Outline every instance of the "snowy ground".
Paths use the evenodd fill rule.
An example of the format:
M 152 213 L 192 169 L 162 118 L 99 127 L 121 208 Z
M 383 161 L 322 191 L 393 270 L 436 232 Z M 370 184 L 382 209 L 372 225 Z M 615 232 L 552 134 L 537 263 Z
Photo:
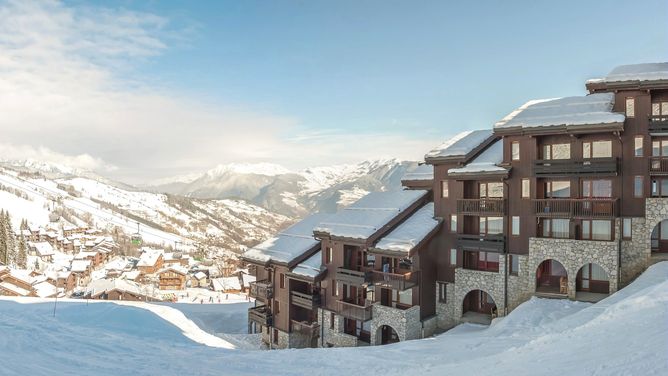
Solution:
M 408 374 L 433 375 L 562 375 L 668 375 L 668 261 L 655 265 L 631 285 L 597 304 L 591 304 L 559 300 L 533 299 L 519 307 L 506 318 L 497 320 L 489 327 L 462 325 L 438 337 L 379 347 L 272 351 L 250 351 L 241 349 L 224 338 L 216 337 L 197 327 L 195 323 L 213 332 L 220 330 L 239 331 L 245 319 L 246 303 L 213 305 L 181 304 L 165 306 L 148 305 L 126 306 L 105 302 L 93 304 L 60 302 L 56 317 L 52 317 L 53 303 L 19 304 L 11 300 L 0 300 L 0 370 L 7 375 L 100 374 L 168 375 L 187 374 L 207 375 L 234 374 L 319 375 L 368 373 L 388 375 Z M 221 311 L 220 320 L 231 323 L 218 325 L 214 311 L 216 305 Z M 156 319 L 155 313 L 168 321 Z

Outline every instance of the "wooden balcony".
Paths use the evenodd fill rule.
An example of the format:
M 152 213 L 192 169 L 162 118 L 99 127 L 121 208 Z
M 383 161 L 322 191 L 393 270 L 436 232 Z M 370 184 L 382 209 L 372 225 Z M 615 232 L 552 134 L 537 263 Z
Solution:
M 457 213 L 464 215 L 489 216 L 500 216 L 505 215 L 506 209 L 506 199 L 500 198 L 482 198 L 478 199 L 457 199 Z
M 649 162 L 649 171 L 650 175 L 656 176 L 663 175 L 668 175 L 668 156 L 662 156 L 660 157 L 650 157 Z
M 475 235 L 476 234 L 457 234 L 457 248 L 465 250 L 469 250 L 490 252 L 505 253 L 505 235 L 501 234 Z
M 601 176 L 617 176 L 619 167 L 618 158 L 611 158 L 574 159 L 552 160 L 536 160 L 533 164 L 533 175 L 537 177 L 579 176 L 581 175 L 588 176 L 592 175 Z
M 649 115 L 649 131 L 650 135 L 668 135 L 668 115 Z
M 349 319 L 361 321 L 369 321 L 372 317 L 372 306 L 368 304 L 362 306 L 349 302 L 341 300 L 338 300 L 336 306 L 337 313 Z
M 312 337 L 319 337 L 320 333 L 320 325 L 315 322 L 306 322 L 291 320 L 291 324 L 292 332 L 295 333 L 301 334 L 305 336 Z
M 273 317 L 271 311 L 268 306 L 264 305 L 258 307 L 248 308 L 248 317 L 249 321 L 251 321 L 263 326 L 269 327 L 273 325 Z
M 359 271 L 345 268 L 346 267 L 338 267 L 335 276 L 336 280 L 349 285 L 361 286 L 368 282 L 367 272 L 363 271 Z
M 321 305 L 321 298 L 320 294 L 308 294 L 295 291 L 291 291 L 290 294 L 291 303 L 296 306 L 298 306 L 309 310 L 313 310 Z
M 535 216 L 545 218 L 596 218 L 611 219 L 617 217 L 618 198 L 585 198 L 583 199 L 540 199 L 534 200 Z
M 389 273 L 385 273 L 381 271 L 375 270 L 371 272 L 371 281 L 375 286 L 385 288 L 403 291 L 418 285 L 420 273 L 419 271 L 413 271 L 403 274 Z
M 270 281 L 266 280 L 251 282 L 249 292 L 250 297 L 263 301 L 267 301 L 273 298 L 273 286 Z

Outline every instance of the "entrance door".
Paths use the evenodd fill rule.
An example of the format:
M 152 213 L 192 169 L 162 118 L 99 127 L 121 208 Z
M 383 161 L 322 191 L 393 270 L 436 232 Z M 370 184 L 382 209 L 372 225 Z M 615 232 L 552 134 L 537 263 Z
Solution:
M 664 220 L 656 226 L 651 235 L 651 248 L 652 252 L 668 252 L 668 220 Z

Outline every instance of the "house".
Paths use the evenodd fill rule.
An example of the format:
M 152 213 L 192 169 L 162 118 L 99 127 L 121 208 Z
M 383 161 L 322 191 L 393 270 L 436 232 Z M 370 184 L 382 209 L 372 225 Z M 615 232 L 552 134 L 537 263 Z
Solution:
M 187 270 L 180 266 L 175 265 L 164 268 L 160 270 L 156 273 L 159 278 L 159 286 L 160 290 L 184 290 L 186 287 L 187 274 Z
M 214 291 L 218 292 L 231 293 L 239 293 L 243 290 L 238 276 L 229 277 L 211 278 L 211 287 Z
M 30 275 L 30 271 L 26 270 L 10 269 L 4 272 L 0 277 L 0 295 L 13 296 L 36 296 L 33 287 L 34 277 Z
M 30 254 L 38 257 L 44 262 L 52 262 L 54 257 L 55 253 L 53 246 L 48 242 L 29 242 L 28 245 L 30 250 Z
M 206 287 L 209 285 L 208 278 L 207 274 L 202 271 L 198 271 L 191 275 L 191 286 L 194 287 Z
M 91 273 L 93 268 L 92 263 L 89 259 L 77 260 L 76 259 L 71 262 L 70 272 L 75 276 L 78 286 L 83 286 L 87 284 L 90 280 Z
M 161 299 L 152 292 L 149 288 L 132 281 L 121 279 L 99 279 L 91 282 L 86 288 L 86 295 L 92 299 L 101 300 L 114 300 L 137 301 L 160 301 Z
M 141 272 L 137 270 L 134 270 L 130 271 L 124 271 L 121 275 L 121 279 L 127 279 L 125 280 L 135 281 L 135 282 L 139 280 L 141 275 Z
M 649 264 L 668 254 L 668 146 L 668 62 L 615 67 L 607 76 L 584 83 L 588 94 L 564 98 L 529 100 L 489 127 L 461 133 L 426 153 L 424 164 L 402 177 L 403 191 L 371 193 L 336 214 L 317 221 L 306 220 L 242 254 L 256 280 L 249 288 L 256 305 L 249 310 L 249 331 L 262 333 L 262 341 L 270 347 L 347 346 L 376 345 L 424 337 L 462 322 L 489 323 L 494 317 L 503 316 L 533 296 L 590 301 L 600 300 L 637 277 Z
M 137 265 L 138 270 L 145 274 L 153 274 L 163 267 L 163 258 L 164 250 L 157 250 L 149 248 L 143 248 L 143 252 L 141 255 Z
M 164 265 L 167 266 L 173 266 L 171 265 L 180 266 L 184 266 L 184 267 L 188 265 L 188 258 L 183 256 L 183 254 L 178 252 L 171 252 L 167 253 L 164 253 Z

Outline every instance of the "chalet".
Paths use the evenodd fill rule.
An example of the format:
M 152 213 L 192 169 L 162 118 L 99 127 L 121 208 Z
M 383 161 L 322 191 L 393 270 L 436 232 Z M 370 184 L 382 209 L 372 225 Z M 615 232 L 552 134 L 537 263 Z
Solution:
M 239 293 L 243 290 L 240 282 L 239 277 L 233 276 L 231 277 L 227 277 L 211 278 L 211 289 L 217 292 L 232 293 Z
M 91 273 L 93 269 L 91 260 L 85 259 L 83 260 L 73 260 L 71 263 L 70 271 L 75 276 L 78 286 L 83 286 L 87 284 L 90 280 Z
M 157 250 L 148 248 L 144 248 L 137 265 L 138 270 L 145 274 L 153 274 L 159 270 L 163 267 L 163 258 L 164 250 Z
M 50 243 L 46 242 L 29 242 L 28 245 L 31 255 L 39 257 L 43 262 L 52 262 L 55 254 L 54 248 Z
M 169 253 L 164 253 L 164 260 L 163 262 L 165 266 L 170 266 L 174 265 L 177 266 L 179 265 L 184 267 L 188 265 L 188 257 L 184 257 L 183 253 L 177 252 L 167 252 Z
M 194 287 L 206 287 L 209 285 L 208 276 L 204 271 L 196 271 L 195 273 L 191 275 L 191 286 Z
M 4 272 L 0 278 L 0 295 L 13 296 L 36 296 L 33 287 L 34 277 L 30 275 L 30 272 L 26 270 L 10 269 L 8 271 Z
M 92 299 L 101 300 L 114 300 L 137 301 L 160 301 L 161 299 L 153 294 L 148 288 L 131 281 L 120 279 L 99 279 L 91 282 L 86 288 L 86 295 Z
M 667 258 L 668 249 L 668 63 L 620 65 L 603 78 L 586 81 L 588 94 L 564 98 L 529 100 L 486 129 L 464 132 L 426 153 L 424 163 L 402 177 L 403 191 L 372 193 L 326 219 L 304 222 L 299 233 L 280 235 L 249 250 L 242 257 L 257 280 L 250 284 L 250 296 L 256 299 L 256 307 L 249 310 L 249 331 L 262 331 L 263 341 L 271 347 L 348 346 L 381 344 L 424 337 L 462 322 L 489 323 L 492 318 L 505 315 L 532 296 L 598 301 L 631 281 L 653 261 Z M 295 333 L 313 333 L 306 341 Z
M 156 273 L 159 278 L 159 286 L 160 290 L 183 290 L 186 288 L 187 272 L 185 268 L 178 266 L 170 266 L 160 270 Z

